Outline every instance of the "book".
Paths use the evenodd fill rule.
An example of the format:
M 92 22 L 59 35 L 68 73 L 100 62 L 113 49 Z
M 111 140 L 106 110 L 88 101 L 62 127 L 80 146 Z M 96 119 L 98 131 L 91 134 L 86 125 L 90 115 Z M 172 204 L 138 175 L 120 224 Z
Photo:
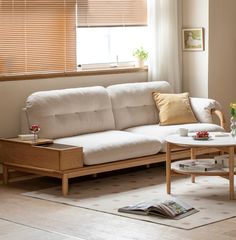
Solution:
M 219 162 L 220 161 L 222 161 L 223 166 L 226 168 L 230 167 L 229 166 L 229 154 L 225 154 L 223 155 L 215 156 L 215 157 L 214 159 Z M 236 154 L 234 157 L 234 167 L 236 167 Z
M 216 134 L 215 133 L 214 137 L 229 137 L 230 135 L 230 133 L 221 132 Z
M 194 160 L 184 161 L 180 163 L 179 164 L 179 168 L 184 170 L 195 171 L 206 171 L 221 170 L 224 166 L 223 167 L 223 162 L 221 161 L 216 160 L 212 159 L 207 159 L 209 160 Z
M 191 206 L 187 203 L 177 198 L 170 198 L 170 199 L 159 201 L 144 202 L 119 208 L 118 211 L 119 212 L 129 213 L 133 214 L 144 215 L 154 215 L 166 218 L 175 219 L 175 220 L 183 218 L 198 212 L 200 211 Z

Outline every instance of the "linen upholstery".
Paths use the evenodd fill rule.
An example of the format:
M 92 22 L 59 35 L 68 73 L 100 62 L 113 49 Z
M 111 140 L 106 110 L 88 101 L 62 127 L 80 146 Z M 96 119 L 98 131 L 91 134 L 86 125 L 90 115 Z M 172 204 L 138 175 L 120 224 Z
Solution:
M 198 98 L 190 98 L 192 108 L 198 120 L 203 123 L 186 124 L 162 126 L 157 125 L 159 120 L 156 106 L 152 96 L 152 92 L 169 93 L 173 93 L 169 83 L 162 81 L 157 82 L 149 82 L 120 84 L 111 86 L 106 89 L 102 87 L 90 87 L 44 91 L 34 93 L 28 97 L 26 107 L 24 112 L 28 113 L 29 124 L 38 124 L 41 126 L 40 137 L 51 138 L 57 143 L 66 144 L 83 147 L 84 165 L 90 165 L 111 162 L 151 155 L 159 152 L 160 150 L 165 151 L 165 143 L 164 138 L 168 135 L 177 132 L 180 127 L 184 127 L 189 129 L 189 131 L 225 131 L 219 125 L 212 124 L 211 111 L 214 107 L 219 110 L 220 106 L 215 100 Z M 24 123 L 27 122 L 23 116 L 21 125 L 23 129 L 28 129 Z
M 117 131 L 111 130 L 107 131 L 85 134 L 72 137 L 62 138 L 54 140 L 55 143 L 67 144 L 77 146 L 83 146 L 84 162 L 85 165 L 91 165 L 104 163 L 127 159 L 132 158 L 145 156 L 154 154 L 159 152 L 161 148 L 161 143 L 155 138 L 148 136 L 122 131 Z
M 131 83 L 113 85 L 108 87 L 107 90 L 111 99 L 114 116 L 115 119 L 116 129 L 123 129 L 135 126 L 141 125 L 154 124 L 159 121 L 158 112 L 156 108 L 155 103 L 152 97 L 152 92 L 157 91 L 163 93 L 171 93 L 172 90 L 168 82 L 162 81 L 157 81 L 155 82 Z
M 51 138 L 58 138 L 72 136 L 86 133 L 110 130 L 115 128 L 114 119 L 112 111 L 111 104 L 108 94 L 104 88 L 99 86 L 94 87 L 76 88 L 70 89 L 56 90 L 36 92 L 29 96 L 27 100 L 26 109 L 30 124 L 39 124 L 41 128 L 39 135 L 40 137 Z
M 220 110 L 221 108 L 221 107 L 220 103 L 215 100 L 211 99 L 203 98 L 198 98 L 190 97 L 190 100 L 191 106 L 195 116 L 199 122 L 204 123 L 213 123 L 212 114 L 211 115 L 211 110 L 214 109 Z
M 157 107 L 159 114 L 160 125 L 170 125 L 177 124 L 192 123 L 197 122 L 192 110 L 191 107 L 189 99 L 189 93 L 171 94 L 165 93 L 153 92 L 153 97 Z
M 126 129 L 124 130 L 136 134 L 140 134 L 145 136 L 149 136 L 154 138 L 161 142 L 162 146 L 161 151 L 166 151 L 165 137 L 166 137 L 171 134 L 175 134 L 178 133 L 179 128 L 187 128 L 191 134 L 191 132 L 194 132 L 200 131 L 219 132 L 224 132 L 225 130 L 221 127 L 219 125 L 208 123 L 194 123 L 190 124 L 185 124 L 175 125 L 161 126 L 157 124 L 153 125 L 151 125 L 139 126 Z

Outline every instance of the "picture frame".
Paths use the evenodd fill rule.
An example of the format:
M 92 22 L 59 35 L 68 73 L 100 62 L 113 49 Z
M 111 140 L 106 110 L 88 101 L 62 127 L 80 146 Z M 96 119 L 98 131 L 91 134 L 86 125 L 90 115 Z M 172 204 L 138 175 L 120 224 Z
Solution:
M 182 30 L 182 45 L 183 51 L 204 51 L 204 32 L 203 28 L 185 28 L 183 29 Z

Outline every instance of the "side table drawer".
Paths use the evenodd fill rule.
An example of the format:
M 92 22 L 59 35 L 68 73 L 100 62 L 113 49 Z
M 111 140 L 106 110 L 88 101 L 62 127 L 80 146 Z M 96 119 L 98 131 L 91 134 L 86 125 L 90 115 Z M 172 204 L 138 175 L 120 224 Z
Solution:
M 35 145 L 27 144 L 23 142 L 19 142 L 2 140 L 0 138 L 0 159 L 2 162 L 15 163 L 30 166 L 43 168 L 48 169 L 57 170 L 65 170 L 83 167 L 83 159 L 82 148 L 73 146 L 52 143 L 43 145 Z
M 35 146 L 35 148 L 43 149 L 49 152 L 56 152 L 59 154 L 58 159 L 59 170 L 65 170 L 78 168 L 83 167 L 83 151 L 82 147 L 79 147 L 61 144 L 51 143 L 49 144 Z

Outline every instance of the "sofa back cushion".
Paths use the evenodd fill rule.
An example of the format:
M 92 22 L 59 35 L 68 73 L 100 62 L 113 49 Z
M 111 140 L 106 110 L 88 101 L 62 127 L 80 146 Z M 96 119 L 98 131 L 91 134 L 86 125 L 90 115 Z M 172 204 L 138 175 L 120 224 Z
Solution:
M 56 90 L 36 92 L 31 95 L 27 98 L 26 110 L 29 122 L 29 124 L 39 124 L 41 128 L 39 136 L 47 138 L 58 138 L 88 133 L 114 129 L 115 127 L 114 119 L 109 96 L 105 88 L 97 86 L 95 87 L 90 87 Z
M 152 96 L 152 92 L 169 93 L 173 92 L 168 82 L 162 81 L 157 81 L 155 82 L 129 83 L 113 85 L 108 87 L 107 90 L 110 96 L 112 104 L 113 111 L 115 119 L 116 129 L 123 129 L 140 125 L 155 124 L 159 122 L 158 112 L 154 101 Z

